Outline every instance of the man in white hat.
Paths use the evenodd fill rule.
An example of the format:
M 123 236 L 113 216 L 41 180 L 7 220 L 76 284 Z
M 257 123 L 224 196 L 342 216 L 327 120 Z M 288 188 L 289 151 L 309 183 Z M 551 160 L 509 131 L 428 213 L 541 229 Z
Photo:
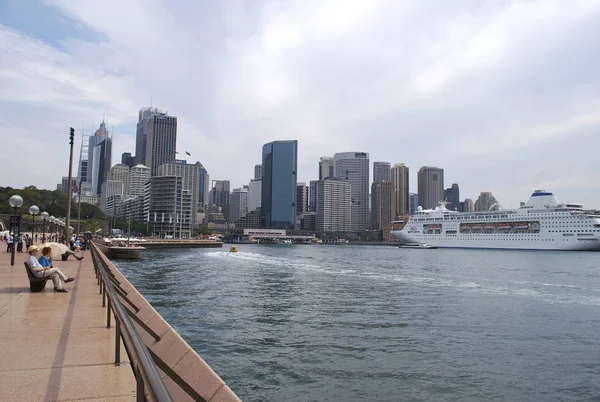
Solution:
M 63 282 L 68 283 L 74 280 L 73 278 L 66 277 L 60 269 L 56 268 L 47 267 L 43 267 L 40 263 L 37 258 L 38 247 L 35 245 L 31 245 L 28 249 L 29 256 L 27 260 L 27 263 L 32 272 L 33 275 L 39 278 L 50 277 L 54 284 L 54 291 L 59 292 L 67 293 L 68 291 L 63 288 Z

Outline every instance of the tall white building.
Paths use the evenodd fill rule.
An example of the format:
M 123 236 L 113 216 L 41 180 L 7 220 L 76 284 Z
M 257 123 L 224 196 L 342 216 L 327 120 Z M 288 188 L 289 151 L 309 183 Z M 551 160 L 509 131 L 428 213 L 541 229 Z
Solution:
M 108 180 L 102 184 L 101 188 L 100 203 L 100 207 L 103 212 L 107 213 L 107 202 L 108 198 L 116 195 L 123 196 L 123 182 L 119 180 Z
M 339 232 L 350 232 L 352 229 L 352 218 L 351 185 L 348 181 L 332 178 L 327 178 L 318 182 L 317 199 L 316 233 Z
M 346 152 L 342 153 L 338 153 L 334 155 L 335 168 L 334 170 L 336 178 L 347 181 L 351 186 L 351 198 L 352 232 L 363 231 L 368 230 L 370 225 L 369 202 L 369 154 L 362 152 Z
M 129 173 L 129 194 L 133 196 L 143 196 L 146 183 L 150 180 L 150 168 L 141 164 L 138 164 L 130 168 Z
M 147 166 L 151 169 L 151 176 L 158 175 L 158 167 L 164 163 L 173 161 L 176 157 L 177 121 L 177 117 L 171 116 L 155 108 L 141 108 L 139 115 L 139 119 L 137 127 L 136 144 L 136 153 L 135 162 Z
M 323 180 L 326 178 L 335 177 L 335 163 L 333 158 L 325 156 L 320 158 L 319 165 L 319 180 Z
M 248 191 L 248 196 L 247 207 L 249 213 L 261 207 L 262 187 L 262 180 L 258 179 L 250 180 Z
M 185 160 L 173 160 L 175 161 L 165 163 L 159 166 L 157 170 L 157 176 L 172 176 L 181 177 L 183 180 L 183 190 L 191 192 L 191 199 L 193 207 L 192 220 L 192 224 L 196 224 L 196 212 L 198 204 L 198 199 L 199 193 L 198 189 L 199 181 L 199 174 L 200 170 L 198 165 L 187 164 Z
M 108 180 L 119 181 L 123 182 L 123 195 L 128 195 L 130 190 L 130 175 L 129 166 L 122 164 L 115 164 L 108 172 Z
M 230 198 L 230 202 L 229 217 L 228 221 L 231 223 L 235 223 L 236 220 L 246 215 L 248 211 L 248 188 L 237 188 L 232 191 Z

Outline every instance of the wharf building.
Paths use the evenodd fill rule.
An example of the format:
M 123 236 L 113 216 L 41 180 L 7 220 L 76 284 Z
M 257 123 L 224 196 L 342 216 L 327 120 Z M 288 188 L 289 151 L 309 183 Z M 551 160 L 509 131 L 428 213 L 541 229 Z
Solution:
M 190 219 L 186 223 L 195 227 L 196 221 L 196 213 L 198 205 L 198 197 L 199 193 L 198 189 L 200 169 L 198 165 L 192 164 L 187 164 L 185 160 L 173 160 L 175 161 L 165 163 L 158 167 L 157 176 L 166 176 L 170 177 L 175 176 L 182 178 L 183 191 L 188 192 L 191 199 L 192 211 L 173 212 L 173 216 L 183 214 L 186 219 Z
M 148 224 L 152 227 L 153 233 L 158 234 L 161 238 L 165 235 L 171 235 L 175 238 L 190 238 L 192 233 L 193 224 L 192 223 L 195 218 L 195 205 L 192 200 L 193 194 L 191 191 L 184 188 L 184 179 L 180 176 L 156 176 L 151 178 L 147 185 L 147 202 L 144 208 L 144 213 L 149 219 Z
M 335 163 L 334 169 L 336 178 L 346 181 L 351 185 L 351 213 L 352 221 L 351 230 L 354 232 L 367 231 L 370 225 L 369 204 L 369 154 L 362 152 L 346 152 L 335 154 L 333 158 Z
M 88 152 L 87 175 L 87 182 L 92 183 L 93 190 L 96 195 L 101 194 L 101 190 L 102 184 L 106 182 L 109 170 L 112 163 L 112 141 L 106 128 L 104 120 L 95 134 L 88 139 Z
M 459 188 L 458 184 L 454 183 L 450 188 L 445 189 L 444 194 L 444 199 L 447 203 L 446 208 L 449 210 L 462 212 L 459 194 Z
M 261 200 L 261 225 L 266 228 L 283 229 L 293 229 L 295 225 L 296 211 L 297 167 L 297 140 L 288 140 L 286 141 L 276 141 L 263 145 L 262 154 L 262 177 Z
M 373 183 L 384 181 L 391 181 L 391 164 L 387 162 L 373 162 Z
M 395 211 L 394 186 L 391 181 L 379 181 L 372 184 L 371 189 L 371 229 L 380 231 L 395 220 L 396 215 Z
M 444 170 L 436 167 L 422 166 L 418 173 L 418 204 L 424 209 L 434 209 L 438 206 L 440 202 L 444 201 Z
M 403 217 L 412 214 L 413 209 L 410 207 L 409 176 L 409 168 L 403 163 L 396 163 L 391 170 L 391 180 L 394 186 L 395 213 L 397 217 Z
M 317 210 L 315 220 L 315 231 L 320 234 L 331 232 L 348 232 L 352 231 L 352 191 L 350 182 L 344 180 L 333 178 L 325 178 L 327 179 L 318 181 L 318 192 Z

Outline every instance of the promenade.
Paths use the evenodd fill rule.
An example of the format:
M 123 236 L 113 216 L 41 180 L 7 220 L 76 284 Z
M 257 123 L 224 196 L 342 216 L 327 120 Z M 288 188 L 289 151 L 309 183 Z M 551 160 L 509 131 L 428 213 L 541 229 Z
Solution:
M 121 343 L 121 366 L 114 366 L 115 330 L 106 328 L 106 309 L 101 307 L 102 298 L 99 294 L 90 253 L 85 251 L 85 260 L 56 261 L 55 265 L 68 275 L 77 278 L 74 282 L 64 285 L 70 293 L 54 293 L 52 281 L 48 281 L 45 291 L 38 293 L 30 293 L 28 280 L 23 263 L 29 255 L 16 253 L 14 266 L 10 266 L 10 254 L 4 252 L 5 247 L 0 254 L 0 357 L 0 401 L 71 401 L 76 400 L 129 401 L 135 400 L 135 380 L 124 349 Z

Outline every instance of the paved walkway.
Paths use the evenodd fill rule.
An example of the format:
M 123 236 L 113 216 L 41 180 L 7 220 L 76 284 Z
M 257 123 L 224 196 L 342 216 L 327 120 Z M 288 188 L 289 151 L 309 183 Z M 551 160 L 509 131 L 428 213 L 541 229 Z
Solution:
M 64 286 L 70 293 L 54 293 L 51 279 L 47 283 L 45 291 L 38 293 L 30 293 L 28 280 L 23 263 L 27 257 L 26 253 L 16 255 L 14 266 L 10 266 L 10 254 L 4 252 L 5 248 L 0 251 L 0 401 L 51 401 L 82 400 L 127 401 L 135 400 L 135 381 L 122 344 L 121 357 L 123 361 L 119 367 L 114 365 L 115 330 L 106 328 L 106 309 L 101 307 L 101 296 L 98 291 L 90 254 L 86 251 L 84 260 L 57 261 L 55 265 L 67 275 L 77 277 L 75 281 Z

